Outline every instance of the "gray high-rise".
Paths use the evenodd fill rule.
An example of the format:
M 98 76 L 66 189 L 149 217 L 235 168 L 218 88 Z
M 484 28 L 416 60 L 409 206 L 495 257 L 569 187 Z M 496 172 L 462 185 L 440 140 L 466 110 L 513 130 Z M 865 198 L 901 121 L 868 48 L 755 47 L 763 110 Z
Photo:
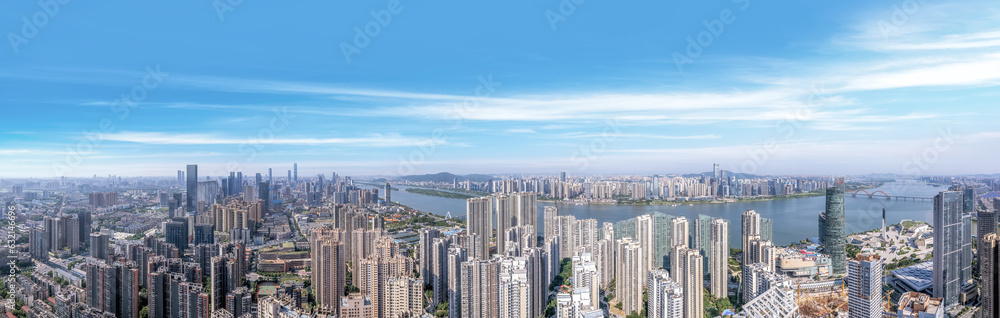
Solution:
M 958 304 L 961 285 L 962 229 L 963 193 L 958 191 L 944 191 L 934 197 L 933 228 L 934 249 L 933 254 L 933 287 L 934 296 L 943 299 L 944 308 L 950 308 Z
M 197 165 L 190 164 L 192 165 L 187 165 L 187 173 L 186 178 L 187 184 L 187 188 L 186 211 L 191 214 L 196 215 L 197 213 L 197 208 L 196 206 L 197 202 L 198 184 L 198 180 Z
M 996 208 L 989 208 L 978 211 L 976 214 L 977 218 L 977 237 L 982 242 L 983 238 L 990 234 L 997 233 L 998 220 Z M 984 244 L 978 244 L 977 249 L 978 247 L 977 255 L 985 255 Z M 980 262 L 978 264 L 978 272 L 983 274 L 984 270 L 982 258 L 980 258 Z M 993 207 L 997 207 L 1000 203 L 1000 199 L 995 199 Z
M 828 188 L 826 194 L 826 210 L 819 217 L 819 230 L 820 238 L 824 246 L 824 251 L 831 257 L 831 274 L 840 275 L 846 274 L 847 269 L 846 248 L 846 234 L 845 207 L 844 203 L 845 187 L 843 178 L 838 178 L 836 182 L 835 186 Z

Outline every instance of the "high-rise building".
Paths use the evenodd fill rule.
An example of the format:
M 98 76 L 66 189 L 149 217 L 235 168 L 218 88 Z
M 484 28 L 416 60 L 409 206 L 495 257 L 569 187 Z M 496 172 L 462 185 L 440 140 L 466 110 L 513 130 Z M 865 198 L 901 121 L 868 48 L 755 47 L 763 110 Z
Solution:
M 973 255 L 972 236 L 972 213 L 963 213 L 961 220 L 961 233 L 960 237 L 961 241 L 961 252 L 959 264 L 960 268 L 960 272 L 959 283 L 960 285 L 973 283 L 972 269 L 974 253 Z
M 643 286 L 646 279 L 646 273 L 641 272 L 644 264 L 642 248 L 638 242 L 634 242 L 631 238 L 625 238 L 617 240 L 616 263 L 616 296 L 615 300 L 622 305 L 622 310 L 626 313 L 630 313 L 634 311 L 637 313 L 641 312 L 643 305 L 642 298 Z
M 192 244 L 194 245 L 207 244 L 215 244 L 214 233 L 214 224 L 195 224 L 194 227 L 194 236 Z
M 342 229 L 320 228 L 313 230 L 310 234 L 311 251 L 312 283 L 317 304 L 331 312 L 340 312 L 341 300 L 344 294 L 344 288 L 346 284 L 346 263 L 345 247 L 346 235 Z
M 165 223 L 165 234 L 166 242 L 171 243 L 180 250 L 183 255 L 188 246 L 188 228 L 189 230 L 188 219 L 184 218 L 175 218 Z
M 978 317 L 984 318 L 989 317 L 1000 317 L 1000 237 L 995 233 L 989 233 L 984 236 L 980 236 L 981 240 L 978 245 L 979 251 L 979 264 L 982 269 L 981 273 L 981 285 L 980 312 Z
M 689 222 L 685 217 L 681 216 L 673 219 L 671 227 L 671 239 L 673 246 L 680 246 L 689 247 L 691 246 L 689 241 L 690 235 L 689 228 L 690 230 Z
M 180 170 L 177 170 L 177 184 L 178 186 L 183 185 L 185 184 L 185 180 L 184 171 Z
M 683 316 L 691 318 L 702 318 L 704 315 L 704 289 L 703 285 L 704 280 L 703 261 L 702 257 L 698 251 L 677 245 L 673 255 L 679 259 L 678 264 L 679 268 L 671 270 L 679 272 L 679 282 L 684 294 Z
M 297 175 L 298 175 L 297 170 L 297 163 L 293 163 L 293 181 L 297 183 L 298 182 Z
M 962 225 L 963 193 L 958 191 L 944 191 L 934 197 L 933 228 L 934 249 L 933 254 L 933 287 L 934 296 L 942 298 L 946 309 L 958 305 L 961 285 L 962 235 Z
M 433 242 L 441 235 L 437 228 L 425 228 L 420 230 L 419 235 L 419 245 L 418 258 L 420 266 L 420 275 L 425 285 L 432 285 L 433 283 L 433 251 Z
M 747 210 L 742 214 L 741 223 L 741 238 L 743 255 L 741 264 L 744 266 L 751 264 L 748 259 L 748 253 L 745 252 L 749 250 L 749 244 L 752 237 L 760 237 L 760 216 L 753 210 Z
M 197 165 L 190 164 L 186 166 L 187 171 L 186 178 L 187 178 L 186 183 L 187 183 L 186 194 L 187 198 L 185 207 L 187 212 L 190 214 L 197 215 L 197 205 L 198 183 L 198 178 Z
M 414 317 L 423 314 L 423 287 L 422 283 L 419 279 L 402 276 L 388 278 L 386 284 L 386 294 L 385 317 Z
M 499 295 L 499 284 L 500 262 L 500 258 L 493 258 L 489 260 L 473 259 L 462 263 L 461 278 L 461 288 L 462 292 L 461 307 L 462 312 L 460 317 L 467 318 L 487 318 L 500 316 Z
M 258 185 L 258 199 L 262 200 L 263 206 L 263 212 L 268 213 L 270 212 L 270 207 L 272 200 L 270 193 L 270 182 L 259 182 Z
M 109 239 L 108 235 L 101 233 L 95 233 L 90 235 L 90 249 L 91 257 L 98 259 L 106 260 L 109 259 Z
M 392 205 L 391 196 L 391 185 L 387 182 L 385 185 L 384 189 L 385 195 L 385 201 L 387 206 L 391 206 Z
M 655 260 L 655 234 L 654 221 L 652 215 L 641 215 L 636 217 L 636 237 L 642 249 L 642 254 L 641 256 L 644 261 L 640 269 L 640 273 L 645 273 L 651 270 L 659 267 L 660 263 Z M 643 286 L 645 286 L 645 280 L 643 280 Z
M 499 317 L 504 318 L 527 318 L 531 317 L 531 311 L 533 296 L 528 273 L 529 265 L 526 258 L 520 257 L 506 257 L 501 260 L 499 276 L 499 300 Z
M 447 267 L 448 291 L 447 289 L 449 308 L 449 318 L 458 318 L 462 312 L 461 304 L 463 296 L 460 287 L 462 284 L 462 277 L 461 273 L 462 267 L 462 263 L 467 260 L 466 249 L 459 247 L 451 247 L 449 251 L 447 263 Z
M 845 189 L 844 178 L 838 178 L 834 186 L 827 189 L 826 194 L 826 210 L 820 216 L 820 238 L 824 246 L 824 251 L 831 257 L 831 274 L 838 275 L 846 274 L 846 225 L 844 199 Z
M 475 256 L 470 256 L 470 258 L 486 259 L 490 259 L 490 240 L 494 237 L 493 232 L 494 228 L 493 223 L 493 199 L 490 197 L 482 197 L 478 198 L 471 198 L 467 200 L 467 231 L 471 234 L 477 235 L 473 244 L 473 250 L 469 253 Z
M 447 301 L 448 280 L 447 276 L 447 262 L 448 250 L 450 247 L 451 240 L 447 238 L 437 238 L 432 241 L 431 266 L 432 292 L 432 305 L 436 306 Z
M 681 285 L 673 281 L 670 277 L 669 272 L 661 269 L 652 271 L 648 273 L 649 280 L 647 284 L 648 288 L 647 294 L 648 300 L 647 317 L 652 318 L 683 318 L 683 307 L 684 303 L 683 292 Z
M 556 221 L 556 217 L 558 216 L 557 207 L 555 206 L 545 206 L 543 212 L 543 235 L 545 240 L 555 235 L 557 226 Z
M 729 265 L 728 261 L 729 257 L 729 222 L 723 219 L 718 218 L 711 221 L 710 226 L 710 245 L 708 249 L 710 255 L 708 256 L 710 283 L 710 293 L 716 298 L 724 298 L 728 297 L 728 285 L 729 277 L 728 273 Z
M 49 260 L 49 237 L 43 229 L 35 227 L 31 227 L 29 233 L 29 251 L 32 258 L 43 262 Z
M 986 209 L 982 209 L 976 212 L 977 220 L 977 238 L 981 240 L 991 233 L 997 233 L 998 223 L 998 215 L 997 208 L 1000 208 L 1000 204 L 994 204 L 994 206 Z M 984 244 L 977 244 L 977 255 L 985 255 Z M 981 257 L 979 262 L 977 264 L 979 273 L 984 273 L 984 267 Z M 995 202 L 999 203 L 1000 199 L 996 199 Z
M 848 266 L 848 274 L 846 278 L 849 291 L 848 297 L 849 315 L 850 318 L 879 318 L 883 316 L 882 295 L 882 288 L 883 282 L 882 278 L 883 266 L 883 262 L 878 254 L 860 254 L 853 260 L 849 261 Z

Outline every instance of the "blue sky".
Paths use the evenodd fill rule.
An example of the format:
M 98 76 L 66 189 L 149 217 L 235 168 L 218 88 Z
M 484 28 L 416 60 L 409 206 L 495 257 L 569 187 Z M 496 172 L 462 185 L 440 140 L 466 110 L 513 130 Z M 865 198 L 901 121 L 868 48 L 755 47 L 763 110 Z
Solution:
M 172 175 L 188 163 L 200 164 L 202 175 L 220 175 L 232 169 L 252 173 L 274 168 L 279 176 L 298 161 L 301 174 L 385 175 L 435 172 L 476 173 L 666 174 L 708 171 L 714 161 L 729 170 L 767 174 L 858 174 L 875 172 L 917 174 L 996 173 L 1000 88 L 1000 7 L 993 1 L 863 1 L 778 3 L 758 1 L 500 1 L 360 1 L 271 3 L 233 0 L 186 2 L 155 1 L 98 3 L 54 0 L 45 5 L 33 2 L 0 3 L 0 27 L 7 40 L 0 47 L 0 177 Z

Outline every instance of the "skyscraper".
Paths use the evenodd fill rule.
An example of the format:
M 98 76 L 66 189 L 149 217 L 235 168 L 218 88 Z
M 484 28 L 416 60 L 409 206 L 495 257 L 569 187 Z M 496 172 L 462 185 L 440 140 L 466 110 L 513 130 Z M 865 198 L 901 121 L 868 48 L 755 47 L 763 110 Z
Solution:
M 684 303 L 683 290 L 679 284 L 670 279 L 669 273 L 665 270 L 657 270 L 649 272 L 648 293 L 648 305 L 647 316 L 650 318 L 683 318 L 683 307 Z
M 177 170 L 177 182 L 178 186 L 183 185 L 185 184 L 184 171 L 180 170 Z
M 933 254 L 933 287 L 934 296 L 943 299 L 943 306 L 947 309 L 958 304 L 961 285 L 962 234 L 963 193 L 958 191 L 944 191 L 934 197 L 933 228 L 934 249 Z
M 293 163 L 293 181 L 297 183 L 298 179 L 297 178 L 297 163 Z
M 490 240 L 493 236 L 493 199 L 490 197 L 481 197 L 479 198 L 471 198 L 467 200 L 467 231 L 477 236 L 476 240 L 473 244 L 473 251 L 470 251 L 470 258 L 490 259 Z
M 748 260 L 749 243 L 752 237 L 760 237 L 760 216 L 753 210 L 747 210 L 742 214 L 741 223 L 741 238 L 743 255 L 742 264 L 744 266 L 751 264 Z
M 392 205 L 391 196 L 391 185 L 387 182 L 385 185 L 384 189 L 385 195 L 385 201 L 387 206 L 391 206 Z
M 637 313 L 641 312 L 643 305 L 642 299 L 643 285 L 647 277 L 641 270 L 646 261 L 642 259 L 642 248 L 640 244 L 631 240 L 631 238 L 624 238 L 617 241 L 616 264 L 616 296 L 615 300 L 622 305 L 622 310 L 628 314 L 634 311 Z
M 676 218 L 672 220 L 671 231 L 671 241 L 674 246 L 679 246 L 690 247 L 689 238 L 689 222 L 685 217 L 681 216 Z
M 186 211 L 190 214 L 197 215 L 197 206 L 198 180 L 197 165 L 189 164 L 187 167 L 187 189 L 186 196 L 187 194 L 186 205 Z
M 461 286 L 462 294 L 461 307 L 462 313 L 461 317 L 466 318 L 488 318 L 500 316 L 499 309 L 499 283 L 500 261 L 499 257 L 488 260 L 470 260 L 462 263 L 461 278 Z
M 683 316 L 689 318 L 702 318 L 704 315 L 704 289 L 703 284 L 704 280 L 703 263 L 702 257 L 698 251 L 678 245 L 675 250 L 675 257 L 679 258 L 679 269 L 671 269 L 679 272 L 679 281 L 684 294 Z
M 462 284 L 462 277 L 461 273 L 462 267 L 462 263 L 467 260 L 465 249 L 460 247 L 452 247 L 449 251 L 447 263 L 448 294 L 449 312 L 449 318 L 458 318 L 462 312 L 461 306 L 463 297 L 461 288 Z
M 499 317 L 504 318 L 525 318 L 530 317 L 533 297 L 529 280 L 529 268 L 527 260 L 522 257 L 508 257 L 501 260 L 498 286 L 499 288 Z
M 712 220 L 710 228 L 710 236 L 709 261 L 710 293 L 717 298 L 724 298 L 728 297 L 728 283 L 729 277 L 728 273 L 729 245 L 729 222 L 723 219 L 718 218 Z
M 543 212 L 543 233 L 544 239 L 548 239 L 556 234 L 556 227 L 557 207 L 553 206 L 545 206 Z
M 418 258 L 420 265 L 420 275 L 425 285 L 432 285 L 433 283 L 433 251 L 433 242 L 441 235 L 437 228 L 426 228 L 419 231 L 419 245 Z
M 998 220 L 997 215 L 998 215 L 997 210 L 998 205 L 996 203 L 993 208 L 989 208 L 977 211 L 977 237 L 982 241 L 988 234 L 997 233 Z M 977 254 L 981 256 L 985 255 L 984 244 L 977 244 Z M 978 273 L 984 273 L 984 266 L 981 257 L 978 263 Z M 995 202 L 1000 200 L 996 198 Z
M 959 285 L 973 282 L 972 271 L 973 258 L 972 235 L 972 213 L 964 213 L 961 218 L 961 238 L 960 267 Z
M 980 236 L 982 241 L 978 244 L 979 252 L 979 263 L 982 269 L 981 274 L 981 285 L 980 312 L 978 317 L 984 318 L 989 317 L 996 317 L 1000 316 L 1000 237 L 995 233 L 989 233 L 984 236 Z
M 845 187 L 843 178 L 838 178 L 834 186 L 827 189 L 826 194 L 826 211 L 820 216 L 821 222 L 820 227 L 822 231 L 820 238 L 824 246 L 824 251 L 831 256 L 831 275 L 846 274 L 846 226 L 844 201 Z
M 654 255 L 654 247 L 655 242 L 654 225 L 653 219 L 651 215 L 641 215 L 636 217 L 636 237 L 642 249 L 642 254 L 643 264 L 640 270 L 640 273 L 644 273 L 655 268 L 659 267 L 659 262 L 655 262 Z M 643 286 L 645 285 L 645 281 L 643 281 Z
M 315 290 L 315 297 L 318 305 L 334 312 L 340 312 L 341 299 L 344 294 L 344 288 L 346 284 L 346 270 L 345 265 L 346 259 L 345 246 L 346 234 L 341 229 L 321 228 L 311 231 L 310 236 L 312 263 L 312 285 Z
M 104 260 L 108 259 L 109 245 L 109 239 L 107 235 L 102 233 L 95 233 L 90 235 L 90 249 L 91 257 Z
M 189 231 L 188 219 L 179 217 L 165 223 L 165 230 L 166 242 L 174 244 L 180 251 L 183 255 L 188 246 L 188 229 Z
M 882 277 L 883 267 L 883 263 L 879 255 L 875 254 L 859 254 L 855 260 L 851 260 L 848 264 L 849 270 L 846 278 L 849 291 L 848 297 L 849 315 L 850 318 L 879 318 L 883 316 L 882 301 L 882 289 L 883 281 Z

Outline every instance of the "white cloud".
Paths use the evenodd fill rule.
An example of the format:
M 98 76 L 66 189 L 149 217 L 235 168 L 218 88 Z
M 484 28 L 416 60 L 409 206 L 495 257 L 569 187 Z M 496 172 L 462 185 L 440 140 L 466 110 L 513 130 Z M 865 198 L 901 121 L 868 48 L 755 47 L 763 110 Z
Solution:
M 149 144 L 172 145 L 205 145 L 228 144 L 269 144 L 292 145 L 328 145 L 332 144 L 353 145 L 371 147 L 402 147 L 428 145 L 433 144 L 437 145 L 444 144 L 444 140 L 435 140 L 428 138 L 415 138 L 396 135 L 375 135 L 363 137 L 339 138 L 284 138 L 262 139 L 236 138 L 205 134 L 172 134 L 160 132 L 121 132 L 104 135 L 105 140 Z

